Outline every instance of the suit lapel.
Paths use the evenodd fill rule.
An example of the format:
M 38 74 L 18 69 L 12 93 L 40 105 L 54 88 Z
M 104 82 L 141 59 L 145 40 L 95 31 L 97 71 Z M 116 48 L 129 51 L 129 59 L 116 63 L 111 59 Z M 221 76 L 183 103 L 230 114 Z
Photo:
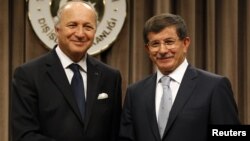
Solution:
M 155 99 L 156 83 L 156 74 L 154 74 L 145 84 L 144 88 L 144 92 L 146 96 L 147 115 L 149 122 L 147 123 L 149 123 L 153 133 L 156 139 L 157 140 L 161 140 L 160 137 L 156 116 L 155 105 Z
M 165 130 L 165 134 L 167 133 L 174 122 L 178 114 L 182 109 L 185 105 L 185 104 L 191 96 L 193 91 L 195 87 L 197 82 L 196 81 L 197 74 L 195 70 L 195 69 L 190 66 L 189 65 L 184 75 L 183 79 L 181 83 L 175 100 L 170 113 L 168 122 Z
M 99 84 L 101 76 L 101 71 L 96 67 L 96 63 L 89 55 L 87 58 L 87 91 L 86 110 L 86 115 L 84 120 L 85 126 L 85 131 L 86 131 L 88 124 L 92 114 L 94 104 L 96 100 L 99 88 Z
M 61 92 L 72 109 L 79 119 L 80 120 L 81 120 L 81 116 L 74 98 L 73 95 L 72 91 L 64 70 L 58 57 L 54 49 L 49 55 L 47 62 L 47 72 L 49 76 Z

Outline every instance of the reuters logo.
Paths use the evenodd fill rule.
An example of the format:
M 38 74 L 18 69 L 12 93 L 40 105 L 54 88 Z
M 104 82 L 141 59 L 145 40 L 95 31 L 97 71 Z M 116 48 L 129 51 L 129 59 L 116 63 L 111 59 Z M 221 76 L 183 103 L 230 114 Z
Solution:
M 83 0 L 93 6 L 97 12 L 98 16 L 98 25 L 94 42 L 92 46 L 88 51 L 89 55 L 94 55 L 99 53 L 105 50 L 114 42 L 121 30 L 123 26 L 125 20 L 126 14 L 126 0 Z M 57 39 L 56 34 L 54 28 L 57 12 L 61 6 L 71 0 L 28 0 L 28 16 L 33 29 L 36 34 L 41 41 L 51 50 L 57 43 Z

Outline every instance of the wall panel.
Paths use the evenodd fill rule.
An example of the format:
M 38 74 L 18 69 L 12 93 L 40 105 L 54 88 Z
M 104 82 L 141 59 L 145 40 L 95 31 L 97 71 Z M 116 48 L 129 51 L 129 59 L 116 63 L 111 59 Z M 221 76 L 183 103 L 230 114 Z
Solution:
M 9 112 L 8 114 L 9 106 L 8 108 L 9 102 L 9 86 L 8 88 L 9 82 L 9 75 L 10 71 L 9 67 L 10 59 L 9 61 L 10 55 L 9 57 L 10 52 L 9 39 L 9 5 L 8 0 L 4 0 L 1 2 L 0 9 L 0 35 L 0 82 L 0 140 L 3 141 L 7 141 L 9 137 L 8 133 L 9 129 L 8 124 L 9 120 Z

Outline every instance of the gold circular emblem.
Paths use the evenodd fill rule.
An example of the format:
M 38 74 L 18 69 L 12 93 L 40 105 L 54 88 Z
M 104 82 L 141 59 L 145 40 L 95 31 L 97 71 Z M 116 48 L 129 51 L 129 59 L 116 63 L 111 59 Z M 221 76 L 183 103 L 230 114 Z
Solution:
M 94 43 L 90 49 L 88 50 L 88 54 L 93 55 L 100 53 L 105 50 L 114 42 L 122 28 L 125 20 L 126 14 L 126 0 L 83 0 L 90 3 L 94 7 L 97 12 L 98 16 L 98 25 L 95 38 Z M 34 31 L 41 41 L 50 49 L 51 49 L 55 46 L 57 38 L 55 33 L 54 26 L 55 21 L 58 9 L 68 1 L 71 0 L 29 0 L 28 5 L 28 16 Z

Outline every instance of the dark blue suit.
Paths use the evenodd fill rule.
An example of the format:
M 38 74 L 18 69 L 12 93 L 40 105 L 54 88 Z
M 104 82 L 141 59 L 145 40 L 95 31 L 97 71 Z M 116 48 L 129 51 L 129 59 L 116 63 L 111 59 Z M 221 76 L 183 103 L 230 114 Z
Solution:
M 206 141 L 207 137 L 208 127 L 209 124 L 240 124 L 238 117 L 237 109 L 233 94 L 229 80 L 224 77 L 210 73 L 188 66 L 181 83 L 170 113 L 169 118 L 162 141 Z M 155 107 L 156 73 L 143 80 L 131 85 L 127 90 L 121 122 L 120 137 L 120 141 L 161 141 L 157 123 Z
M 116 141 L 117 139 L 120 120 L 121 106 L 121 76 L 119 71 L 111 68 L 89 56 L 87 56 L 87 87 L 86 116 L 82 122 L 81 117 L 69 83 L 64 70 L 58 57 L 54 48 L 54 50 L 45 55 L 27 63 L 17 68 L 14 74 L 12 89 L 11 114 L 11 119 L 12 135 L 13 141 L 19 140 L 32 141 Z M 107 93 L 109 98 L 103 99 L 98 99 L 98 94 Z

